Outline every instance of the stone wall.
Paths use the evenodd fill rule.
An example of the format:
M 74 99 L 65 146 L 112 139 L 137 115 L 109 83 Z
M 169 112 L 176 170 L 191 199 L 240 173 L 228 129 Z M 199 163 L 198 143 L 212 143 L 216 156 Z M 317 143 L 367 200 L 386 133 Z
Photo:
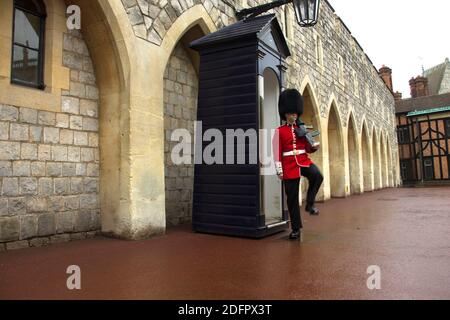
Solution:
M 79 31 L 64 35 L 63 66 L 70 68 L 70 90 L 62 92 L 61 112 L 52 112 L 0 104 L 0 250 L 42 245 L 92 236 L 100 227 L 99 198 L 99 177 L 100 167 L 99 160 L 98 105 L 99 95 L 92 63 L 86 46 Z
M 300 28 L 295 22 L 294 12 L 286 6 L 269 11 L 276 14 L 285 31 L 293 26 L 292 33 L 288 39 L 292 55 L 287 62 L 289 66 L 286 82 L 286 86 L 299 88 L 307 75 L 319 101 L 320 113 L 323 118 L 327 118 L 330 106 L 330 99 L 334 97 L 339 108 L 339 113 L 344 126 L 346 128 L 349 114 L 353 109 L 359 134 L 364 117 L 370 129 L 377 122 L 377 132 L 383 128 L 378 125 L 383 124 L 384 130 L 389 136 L 393 150 L 396 143 L 396 137 L 393 130 L 394 126 L 394 99 L 367 55 L 364 52 L 345 25 L 335 13 L 327 1 L 322 1 L 319 23 L 313 28 Z M 201 0 L 122 0 L 136 35 L 154 44 L 160 45 L 167 31 L 182 13 L 197 4 L 203 5 L 218 28 L 237 22 L 234 9 L 241 9 L 243 1 Z M 323 46 L 323 67 L 319 68 L 316 63 L 315 42 L 315 35 L 319 35 Z M 246 4 L 250 7 L 269 2 L 264 0 L 247 0 Z M 343 59 L 343 84 L 339 80 L 339 56 Z
M 166 201 L 166 221 L 167 225 L 176 225 L 191 221 L 192 211 L 193 182 L 194 168 L 194 157 L 191 158 L 191 164 L 179 165 L 172 164 L 171 155 L 173 148 L 178 142 L 171 141 L 171 135 L 174 129 L 188 129 L 192 138 L 194 135 L 194 124 L 197 114 L 198 78 L 195 70 L 186 51 L 181 43 L 179 43 L 172 54 L 166 68 L 164 78 L 164 120 L 165 142 L 164 150 L 165 152 L 165 179 Z M 193 140 L 191 144 L 192 152 L 193 150 Z
M 133 27 L 136 36 L 155 44 L 160 45 L 167 31 L 176 20 L 182 13 L 195 5 L 199 4 L 203 5 L 210 14 L 213 20 L 219 29 L 236 21 L 234 15 L 233 8 L 222 1 L 216 0 L 121 0 L 129 16 L 130 22 Z
M 321 11 L 318 24 L 313 28 L 301 28 L 296 24 L 293 10 L 290 4 L 267 12 L 275 13 L 285 35 L 292 54 L 286 61 L 288 67 L 284 81 L 284 87 L 292 87 L 302 90 L 307 84 L 314 100 L 316 118 L 322 134 L 323 147 L 321 156 L 325 177 L 329 177 L 334 174 L 346 175 L 343 190 L 351 190 L 351 181 L 360 181 L 362 187 L 362 169 L 359 162 L 350 163 L 348 140 L 348 123 L 352 118 L 355 123 L 353 132 L 360 138 L 364 124 L 370 138 L 374 143 L 375 148 L 383 148 L 381 136 L 389 140 L 390 152 L 388 159 L 395 159 L 392 163 L 386 164 L 392 175 L 396 177 L 394 185 L 399 184 L 397 142 L 394 117 L 395 112 L 393 95 L 380 77 L 376 68 L 346 26 L 336 14 L 327 1 L 321 1 Z M 201 6 L 208 14 L 214 24 L 219 28 L 236 22 L 235 11 L 244 7 L 253 7 L 269 1 L 263 0 L 232 1 L 212 0 L 195 1 L 181 0 L 122 0 L 124 6 L 136 36 L 156 45 L 160 45 L 179 17 L 194 6 Z M 329 162 L 327 129 L 329 124 L 329 116 L 332 105 L 336 106 L 342 151 L 346 155 L 339 167 L 339 172 L 332 171 Z M 323 198 L 328 199 L 332 194 L 330 180 L 325 178 Z M 370 166 L 371 180 L 375 179 L 371 162 L 362 164 L 362 167 Z M 351 180 L 348 173 L 353 169 L 359 177 Z M 361 142 L 353 152 L 361 153 Z M 358 168 L 348 168 L 356 163 Z

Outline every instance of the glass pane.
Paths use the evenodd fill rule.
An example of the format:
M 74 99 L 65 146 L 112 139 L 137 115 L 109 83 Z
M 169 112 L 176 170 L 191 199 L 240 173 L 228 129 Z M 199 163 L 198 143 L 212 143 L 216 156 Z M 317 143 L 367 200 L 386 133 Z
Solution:
M 39 49 L 39 43 L 40 25 L 41 25 L 39 17 L 24 12 L 20 10 L 16 9 L 15 12 L 15 21 L 14 38 L 14 42 L 36 49 Z
M 305 20 L 307 19 L 307 10 L 306 5 L 307 7 L 307 2 L 305 1 L 301 1 L 300 4 L 300 17 L 301 17 L 300 19 L 304 21 Z
M 38 85 L 38 66 L 39 62 L 38 57 L 38 51 L 33 50 L 29 49 L 19 46 L 15 45 L 14 48 L 13 58 L 12 73 L 12 79 L 17 80 L 28 83 Z
M 313 20 L 315 19 L 315 15 L 316 11 L 315 8 L 315 4 L 316 0 L 308 0 L 308 18 L 309 20 Z
M 294 9 L 296 17 L 298 23 L 300 23 L 301 19 L 301 14 L 298 9 L 300 9 L 296 6 L 295 5 Z

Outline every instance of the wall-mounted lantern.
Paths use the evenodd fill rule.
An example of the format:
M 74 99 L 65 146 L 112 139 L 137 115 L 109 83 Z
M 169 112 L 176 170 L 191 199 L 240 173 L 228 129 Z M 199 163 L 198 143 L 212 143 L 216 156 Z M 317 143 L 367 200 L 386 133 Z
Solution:
M 312 27 L 317 23 L 319 15 L 320 4 L 320 0 L 280 0 L 269 3 L 261 5 L 256 7 L 244 9 L 235 13 L 239 20 L 240 20 L 254 17 L 267 11 L 280 6 L 291 3 L 293 4 L 297 22 L 301 27 Z

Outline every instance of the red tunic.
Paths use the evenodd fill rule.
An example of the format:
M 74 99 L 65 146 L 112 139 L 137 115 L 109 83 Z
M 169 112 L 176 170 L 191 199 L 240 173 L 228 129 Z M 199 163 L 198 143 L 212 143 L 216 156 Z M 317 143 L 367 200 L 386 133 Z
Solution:
M 275 164 L 282 167 L 283 175 L 283 180 L 299 179 L 301 176 L 300 167 L 309 167 L 313 163 L 307 154 L 316 152 L 307 141 L 305 137 L 297 138 L 293 129 L 299 127 L 296 125 L 293 126 L 285 125 L 277 128 L 272 143 Z M 305 153 L 297 155 L 293 155 L 283 156 L 283 153 L 294 151 L 295 150 L 302 151 L 302 149 Z

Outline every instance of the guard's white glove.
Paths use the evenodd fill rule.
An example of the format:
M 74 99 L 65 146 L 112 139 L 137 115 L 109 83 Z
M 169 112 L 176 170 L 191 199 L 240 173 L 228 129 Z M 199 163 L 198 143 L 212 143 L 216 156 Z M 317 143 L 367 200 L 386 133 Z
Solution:
M 280 179 L 281 178 L 283 177 L 283 173 L 282 164 L 281 162 L 276 162 L 275 165 L 276 171 L 276 173 Z

